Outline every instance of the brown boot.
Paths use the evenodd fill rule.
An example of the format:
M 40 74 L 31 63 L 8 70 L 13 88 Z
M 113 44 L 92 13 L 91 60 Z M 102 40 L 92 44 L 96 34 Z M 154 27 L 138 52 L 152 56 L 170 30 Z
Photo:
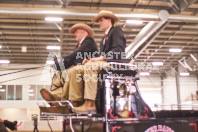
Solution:
M 84 102 L 82 101 L 72 101 L 72 105 L 75 107 L 79 107 L 83 105 Z
M 84 113 L 91 112 L 95 112 L 96 110 L 95 101 L 94 100 L 90 100 L 86 99 L 84 104 L 82 106 L 78 107 L 74 107 L 74 110 L 77 112 L 83 113 L 86 112 Z
M 42 89 L 41 88 L 40 93 L 44 100 L 49 101 L 57 101 L 61 99 L 59 98 L 55 95 L 51 94 L 48 90 L 44 89 Z M 51 105 L 58 106 L 59 106 L 58 102 L 50 102 L 49 104 Z

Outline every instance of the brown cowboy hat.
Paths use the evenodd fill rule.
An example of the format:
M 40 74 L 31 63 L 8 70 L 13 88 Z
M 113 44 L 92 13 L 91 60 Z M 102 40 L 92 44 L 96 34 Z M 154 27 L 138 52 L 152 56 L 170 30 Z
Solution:
M 92 36 L 94 36 L 94 32 L 92 28 L 86 24 L 82 23 L 78 23 L 74 25 L 69 29 L 69 32 L 72 34 L 74 34 L 77 29 L 82 29 L 87 31 L 88 32 L 88 36 L 94 37 Z
M 113 19 L 115 23 L 119 21 L 119 18 L 113 14 L 113 12 L 105 10 L 101 10 L 98 14 L 98 15 L 94 17 L 92 21 L 97 22 L 98 22 L 99 19 L 103 17 L 108 17 Z

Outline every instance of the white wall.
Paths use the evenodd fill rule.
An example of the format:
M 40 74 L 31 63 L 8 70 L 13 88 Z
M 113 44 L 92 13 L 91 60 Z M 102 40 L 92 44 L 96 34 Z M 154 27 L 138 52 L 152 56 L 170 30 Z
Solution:
M 7 73 L 13 73 L 8 75 L 2 76 L 0 76 L 0 82 L 3 82 L 5 83 L 0 83 L 0 85 L 22 85 L 22 100 L 13 101 L 11 100 L 0 100 L 0 108 L 38 108 L 37 103 L 39 101 L 35 101 L 29 100 L 29 90 L 28 86 L 31 85 L 51 85 L 51 77 L 53 73 L 50 73 L 50 70 L 43 68 L 45 69 L 35 70 L 29 70 L 17 73 L 14 73 L 16 70 L 6 70 L 0 71 L 0 75 Z M 34 65 L 31 67 L 38 67 L 41 65 Z M 11 81 L 7 80 L 18 79 Z M 9 82 L 5 82 L 3 81 L 7 81 Z M 22 78 L 20 79 L 19 79 L 16 78 Z
M 181 101 L 182 102 L 186 101 L 187 98 L 192 94 L 196 95 L 196 90 L 198 90 L 197 85 L 197 79 L 194 75 L 194 77 L 192 76 L 188 76 L 190 77 L 180 77 L 179 82 L 180 80 L 180 87 Z
M 161 86 L 162 81 L 160 77 L 161 76 L 139 76 L 140 80 L 137 81 L 141 95 L 146 103 L 153 109 L 154 109 L 154 105 L 157 104 L 161 104 L 162 102 L 162 98 L 161 94 L 162 90 L 162 86 Z
M 173 76 L 165 78 L 162 81 L 160 76 L 140 76 L 140 80 L 138 82 L 137 80 L 141 93 L 141 94 L 144 100 L 148 103 L 151 108 L 152 106 L 153 108 L 154 104 L 158 104 L 162 103 L 166 105 L 175 104 L 177 104 L 177 95 L 176 82 L 176 78 Z M 198 86 L 197 77 L 192 75 L 191 76 L 187 76 L 185 77 L 179 76 L 179 80 L 180 92 L 181 103 L 184 103 L 189 96 L 191 96 L 191 94 L 196 94 L 196 90 L 198 90 Z M 161 99 L 160 97 L 161 95 Z
M 161 80 L 160 76 L 139 76 L 140 80 L 137 81 L 138 83 L 139 88 L 162 88 L 161 85 Z
M 33 121 L 31 121 L 31 118 L 32 114 L 36 114 L 40 116 L 40 111 L 38 106 L 37 103 L 45 101 L 29 100 L 29 85 L 51 85 L 51 77 L 53 73 L 51 75 L 49 70 L 37 69 L 39 70 L 30 70 L 12 74 L 8 75 L 0 76 L 0 81 L 5 83 L 0 83 L 0 85 L 22 85 L 22 100 L 15 100 L 17 101 L 11 100 L 0 100 L 0 117 L 1 119 L 13 121 L 17 120 L 19 124 L 22 120 L 22 124 L 18 129 L 18 131 L 29 131 L 33 130 Z M 58 118 L 60 119 L 57 121 L 50 121 L 51 128 L 55 131 L 61 131 L 62 129 L 62 118 Z M 47 123 L 47 121 L 41 121 L 39 120 L 38 124 L 38 128 L 39 130 L 50 131 L 50 129 Z M 0 70 L 0 75 L 7 73 L 12 73 L 18 70 Z M 20 79 L 15 80 L 11 81 L 7 80 L 16 79 L 17 78 L 22 78 Z M 39 65 L 34 65 L 30 67 L 39 67 Z M 8 81 L 8 82 L 3 82 L 6 81 Z
M 163 82 L 163 96 L 164 104 L 177 104 L 177 97 L 176 86 L 176 82 L 175 77 L 168 77 L 164 79 Z
M 1 86 L 3 84 L 23 84 L 21 85 L 28 84 L 40 84 L 42 85 L 47 84 L 51 84 L 51 79 L 50 70 L 44 69 L 35 70 L 37 69 L 33 70 L 29 70 L 16 73 L 14 73 L 12 72 L 21 71 L 19 70 L 2 70 L 0 71 L 0 75 L 8 73 L 13 73 L 13 74 L 6 75 L 2 76 L 0 76 L 0 82 Z M 15 79 L 17 80 L 9 81 L 7 80 L 13 80 L 11 79 Z M 34 66 L 32 67 L 36 67 L 38 66 Z M 9 82 L 4 82 L 7 81 Z
M 188 76 L 184 77 L 180 76 L 179 79 L 180 94 L 181 102 L 187 101 L 185 100 L 192 94 L 196 95 L 196 90 L 198 90 L 197 83 L 197 77 L 195 76 Z M 166 77 L 168 78 L 164 79 L 164 103 L 167 104 L 177 104 L 177 96 L 176 85 L 176 81 L 175 77 Z
M 10 108 L 2 109 L 1 107 L 0 112 L 0 117 L 1 119 L 5 119 L 13 121 L 17 119 L 18 120 L 27 120 L 27 116 L 26 112 L 27 114 L 27 109 L 22 109 L 14 108 Z

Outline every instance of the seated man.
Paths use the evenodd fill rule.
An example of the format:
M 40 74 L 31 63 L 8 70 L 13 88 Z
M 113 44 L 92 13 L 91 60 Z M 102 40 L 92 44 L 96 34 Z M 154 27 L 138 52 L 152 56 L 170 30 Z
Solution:
M 81 23 L 79 23 L 74 25 L 70 28 L 69 32 L 75 36 L 78 43 L 76 46 L 75 50 L 70 55 L 63 57 L 63 61 L 65 68 L 69 68 L 67 70 L 63 71 L 63 78 L 59 78 L 61 79 L 59 80 L 57 80 L 55 75 L 55 80 L 53 77 L 52 84 L 56 82 L 64 83 L 63 79 L 68 80 L 67 76 L 67 72 L 68 72 L 71 66 L 81 64 L 83 60 L 83 59 L 87 57 L 87 59 L 91 58 L 92 54 L 94 54 L 98 51 L 97 46 L 93 38 L 94 34 L 94 33 L 93 29 L 89 26 L 85 24 Z M 61 100 L 62 98 L 63 90 L 61 86 L 59 87 L 61 88 L 54 86 L 56 87 L 50 90 L 52 90 L 51 93 L 49 92 L 45 89 L 41 89 L 40 93 L 45 100 L 50 101 Z M 56 62 L 57 68 L 57 69 L 61 70 L 60 69 L 58 62 Z M 63 98 L 67 100 L 67 97 L 63 96 L 65 97 Z M 86 52 L 87 54 L 87 55 L 85 54 Z
M 125 59 L 125 54 L 126 40 L 124 36 L 124 34 L 121 28 L 119 27 L 113 27 L 114 23 L 119 21 L 119 18 L 115 16 L 112 12 L 108 11 L 100 11 L 98 15 L 97 16 L 93 18 L 93 21 L 98 23 L 101 29 L 105 31 L 105 34 L 101 41 L 100 46 L 100 50 L 101 54 L 99 57 L 91 58 L 90 60 L 86 59 L 81 63 L 86 65 L 84 65 L 73 67 L 72 67 L 68 73 L 69 79 L 67 87 L 64 87 L 64 89 L 69 89 L 69 95 L 68 99 L 74 101 L 79 101 L 83 99 L 85 100 L 85 102 L 82 106 L 78 107 L 74 107 L 74 110 L 78 112 L 84 112 L 95 111 L 96 109 L 95 102 L 97 91 L 98 72 L 99 73 L 100 73 L 102 68 L 108 66 L 108 61 L 113 60 L 118 60 Z M 82 81 L 82 76 L 85 79 L 83 80 Z M 82 82 L 83 82 L 84 81 L 84 88 Z M 62 94 L 65 95 L 65 93 Z

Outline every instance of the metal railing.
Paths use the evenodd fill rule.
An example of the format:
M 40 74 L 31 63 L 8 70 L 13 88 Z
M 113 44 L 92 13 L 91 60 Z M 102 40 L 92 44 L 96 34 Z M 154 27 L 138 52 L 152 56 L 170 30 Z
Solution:
M 156 111 L 163 110 L 197 110 L 198 112 L 198 104 L 155 104 L 154 106 L 156 110 Z

